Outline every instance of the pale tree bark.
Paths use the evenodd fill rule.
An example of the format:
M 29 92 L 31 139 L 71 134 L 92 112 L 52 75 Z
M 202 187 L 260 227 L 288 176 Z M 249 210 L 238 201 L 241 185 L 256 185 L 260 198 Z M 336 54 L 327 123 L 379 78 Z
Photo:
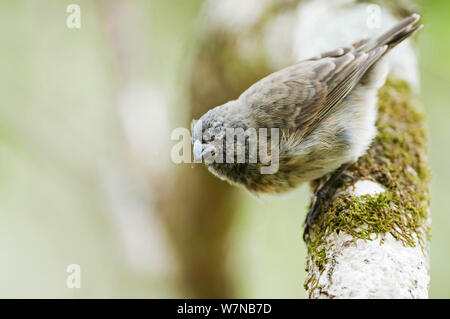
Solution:
M 346 171 L 355 178 L 341 188 L 335 197 L 332 207 L 322 213 L 311 232 L 306 267 L 307 275 L 305 286 L 309 298 L 427 298 L 429 281 L 428 235 L 431 224 L 429 213 L 429 172 L 427 164 L 427 147 L 422 115 L 414 98 L 419 86 L 417 60 L 411 43 L 405 43 L 393 50 L 389 55 L 390 72 L 387 82 L 379 91 L 377 130 L 378 134 L 369 151 Z M 297 33 L 299 57 L 316 55 L 320 51 L 343 45 L 339 41 L 356 40 L 365 33 L 378 34 L 395 23 L 392 15 L 386 10 L 379 10 L 379 16 L 369 16 L 377 12 L 377 8 L 350 1 L 338 1 L 334 2 L 312 1 L 299 8 L 299 23 Z M 327 178 L 312 183 L 312 191 L 316 190 Z M 317 19 L 304 22 L 314 12 Z M 312 46 L 316 37 L 321 38 Z M 378 21 L 380 25 L 369 25 Z

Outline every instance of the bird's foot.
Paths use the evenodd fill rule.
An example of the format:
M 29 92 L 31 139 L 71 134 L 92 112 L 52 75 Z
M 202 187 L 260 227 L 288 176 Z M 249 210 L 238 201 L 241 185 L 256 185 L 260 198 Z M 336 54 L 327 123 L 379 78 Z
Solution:
M 333 174 L 323 186 L 316 192 L 313 203 L 307 215 L 307 216 L 304 228 L 303 239 L 307 243 L 307 238 L 318 216 L 322 210 L 326 211 L 332 204 L 333 200 L 333 197 L 338 189 L 349 179 L 353 181 L 354 177 L 350 174 L 342 173 L 349 165 L 344 163 L 338 170 L 336 170 Z
M 307 216 L 304 228 L 303 239 L 306 243 L 307 239 L 307 236 L 312 228 L 316 219 L 323 209 L 325 210 L 329 207 L 334 191 L 331 195 L 327 193 L 329 189 L 322 187 L 315 195 L 313 203 L 307 215 Z

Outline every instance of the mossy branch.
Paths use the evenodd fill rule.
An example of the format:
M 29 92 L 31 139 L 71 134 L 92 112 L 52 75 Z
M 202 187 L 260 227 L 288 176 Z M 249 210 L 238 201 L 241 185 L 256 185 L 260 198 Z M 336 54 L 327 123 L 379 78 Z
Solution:
M 354 180 L 343 186 L 342 191 L 328 211 L 322 213 L 312 231 L 311 240 L 308 244 L 307 278 L 305 282 L 305 288 L 311 298 L 349 297 L 378 298 L 426 297 L 428 282 L 427 242 L 430 226 L 428 213 L 429 209 L 429 185 L 430 175 L 427 163 L 427 146 L 422 114 L 419 109 L 414 94 L 405 81 L 389 79 L 384 87 L 380 89 L 378 106 L 379 112 L 377 123 L 378 134 L 369 151 L 348 169 L 348 173 L 354 176 Z M 386 281 L 363 277 L 378 276 L 369 271 L 388 262 L 384 271 L 380 275 L 396 278 L 398 272 L 416 271 L 402 280 Z M 358 196 L 355 188 L 361 180 L 369 181 L 383 189 L 375 194 Z M 349 283 L 335 277 L 359 277 L 368 284 L 359 283 L 352 287 L 352 278 Z M 409 255 L 417 258 L 413 262 L 402 260 Z M 313 184 L 314 190 L 324 182 L 325 178 Z M 415 270 L 406 269 L 414 263 L 418 263 Z M 367 249 L 375 252 L 367 259 Z M 352 258 L 348 260 L 346 254 L 352 254 Z M 374 246 L 370 242 L 376 242 L 379 246 Z M 389 255 L 388 261 L 382 259 Z M 352 265 L 343 265 L 347 261 Z M 397 252 L 392 251 L 394 245 Z M 341 267 L 337 269 L 339 262 Z

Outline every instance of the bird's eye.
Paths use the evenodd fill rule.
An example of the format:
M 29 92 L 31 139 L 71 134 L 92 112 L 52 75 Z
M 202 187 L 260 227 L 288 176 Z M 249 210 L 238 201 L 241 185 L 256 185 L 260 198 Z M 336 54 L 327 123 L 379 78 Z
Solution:
M 224 126 L 220 124 L 216 126 L 215 129 L 215 130 L 220 131 L 224 129 Z

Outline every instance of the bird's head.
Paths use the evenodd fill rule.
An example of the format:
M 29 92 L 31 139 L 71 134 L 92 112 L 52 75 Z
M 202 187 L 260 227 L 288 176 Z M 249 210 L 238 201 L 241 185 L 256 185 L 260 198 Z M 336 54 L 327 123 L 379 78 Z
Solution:
M 249 126 L 249 117 L 240 101 L 235 100 L 214 108 L 207 112 L 197 121 L 194 120 L 191 125 L 194 158 L 197 162 L 204 159 L 206 164 L 210 169 L 222 163 L 226 163 L 226 158 L 234 158 L 238 147 L 245 147 L 245 136 L 243 135 Z M 232 148 L 227 142 L 233 141 Z
M 205 114 L 198 120 L 193 120 L 191 125 L 192 137 L 194 160 L 199 161 L 205 158 L 205 163 L 215 156 L 219 149 L 219 147 L 222 143 L 226 131 L 224 118 L 217 109 L 212 109 Z

